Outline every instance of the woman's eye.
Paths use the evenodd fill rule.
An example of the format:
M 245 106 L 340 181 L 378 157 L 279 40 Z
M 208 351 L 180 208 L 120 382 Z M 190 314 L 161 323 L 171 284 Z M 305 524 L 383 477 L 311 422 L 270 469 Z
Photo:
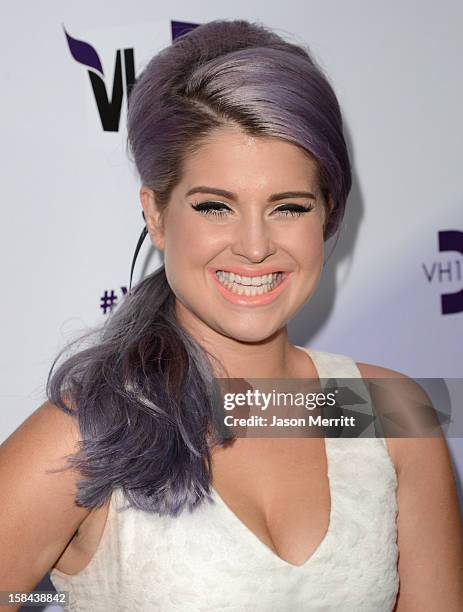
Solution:
M 218 217 L 226 216 L 227 212 L 232 210 L 223 203 L 210 201 L 210 202 L 195 203 L 191 205 L 193 209 L 204 215 L 210 215 Z M 274 212 L 286 216 L 298 217 L 313 210 L 314 205 L 305 206 L 294 204 L 286 204 L 288 205 L 283 205 L 277 208 Z
M 204 215 L 210 215 L 218 217 L 225 216 L 224 209 L 231 210 L 224 204 L 220 202 L 206 202 L 200 203 L 196 202 L 190 206 L 194 209 Z
M 277 208 L 275 212 L 283 214 L 283 216 L 296 216 L 298 217 L 313 210 L 314 206 L 313 204 L 306 207 L 301 205 L 291 204 L 287 204 L 289 205 L 284 205 Z

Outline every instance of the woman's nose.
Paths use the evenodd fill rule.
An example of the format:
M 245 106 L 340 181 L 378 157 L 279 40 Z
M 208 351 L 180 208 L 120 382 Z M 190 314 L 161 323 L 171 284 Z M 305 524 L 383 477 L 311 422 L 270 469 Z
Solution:
M 275 252 L 275 247 L 272 235 L 271 229 L 263 218 L 256 215 L 251 219 L 248 217 L 234 227 L 235 231 L 233 239 L 232 250 L 233 254 L 244 257 L 250 261 L 259 262 Z

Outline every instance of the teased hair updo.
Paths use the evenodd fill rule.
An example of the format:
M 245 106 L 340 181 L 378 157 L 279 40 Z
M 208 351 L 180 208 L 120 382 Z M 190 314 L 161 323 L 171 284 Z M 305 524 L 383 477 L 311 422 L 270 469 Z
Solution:
M 139 282 L 102 324 L 67 346 L 94 335 L 95 342 L 67 358 L 55 371 L 55 364 L 66 348 L 56 357 L 48 376 L 46 393 L 50 402 L 77 418 L 81 434 L 80 451 L 68 457 L 69 467 L 80 469 L 83 479 L 79 481 L 76 503 L 86 507 L 101 506 L 115 487 L 122 487 L 130 505 L 147 511 L 174 516 L 187 507 L 191 510 L 209 494 L 211 465 L 210 440 L 213 419 L 212 396 L 214 375 L 209 353 L 176 321 L 175 300 L 163 266 Z M 127 120 L 128 144 L 142 183 L 155 191 L 159 207 L 167 207 L 172 190 L 181 178 L 183 160 L 200 146 L 214 128 L 236 127 L 252 135 L 279 137 L 300 147 L 316 162 L 320 187 L 327 207 L 329 195 L 333 204 L 328 214 L 324 237 L 325 241 L 339 230 L 351 184 L 351 174 L 340 109 L 334 91 L 306 48 L 288 42 L 261 24 L 241 20 L 216 20 L 201 25 L 178 38 L 149 61 L 130 91 Z M 218 435 L 212 443 L 224 443 Z

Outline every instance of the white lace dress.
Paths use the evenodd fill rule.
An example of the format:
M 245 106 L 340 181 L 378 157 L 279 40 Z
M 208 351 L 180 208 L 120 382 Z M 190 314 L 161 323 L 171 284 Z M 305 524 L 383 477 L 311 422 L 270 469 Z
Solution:
M 301 566 L 292 565 L 279 557 L 243 524 L 213 489 L 214 503 L 205 502 L 192 513 L 185 511 L 176 518 L 164 517 L 128 507 L 120 488 L 113 492 L 104 531 L 98 549 L 89 564 L 77 574 L 69 576 L 55 569 L 49 575 L 56 589 L 70 593 L 69 610 L 83 612 L 342 612 L 389 612 L 393 610 L 399 586 L 397 535 L 396 473 L 383 438 L 325 438 L 331 499 L 330 523 L 325 537 L 310 558 Z M 361 375 L 354 361 L 347 356 L 305 348 L 313 360 L 320 378 L 359 378 L 361 384 Z

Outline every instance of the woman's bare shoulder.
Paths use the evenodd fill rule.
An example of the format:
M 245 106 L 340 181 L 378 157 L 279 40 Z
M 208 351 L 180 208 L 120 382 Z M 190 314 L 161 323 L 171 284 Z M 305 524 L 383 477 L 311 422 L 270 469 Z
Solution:
M 357 366 L 361 373 L 363 378 L 409 378 L 407 375 L 399 371 L 388 368 L 374 364 L 365 363 L 361 362 L 357 362 Z
M 76 505 L 77 482 L 82 476 L 73 469 L 64 469 L 67 465 L 66 456 L 73 454 L 79 449 L 80 434 L 76 418 L 47 401 L 34 411 L 0 446 L 0 510 L 3 518 L 0 527 L 0 538 L 2 553 L 2 560 L 0 572 L 0 591 L 2 586 L 19 590 L 27 590 L 33 588 L 52 566 L 91 509 Z
M 411 462 L 419 462 L 423 452 L 429 452 L 437 455 L 442 452 L 442 446 L 446 446 L 445 439 L 440 429 L 431 400 L 425 390 L 412 378 L 400 371 L 370 363 L 356 363 L 363 379 L 383 379 L 381 385 L 377 387 L 383 391 L 379 400 L 372 395 L 375 407 L 382 420 L 385 417 L 386 429 L 385 439 L 392 459 L 399 475 L 405 464 Z M 436 424 L 433 436 L 424 435 L 428 417 Z M 427 407 L 430 412 L 423 413 L 423 407 Z M 388 411 L 392 416 L 391 420 L 387 418 Z M 369 391 L 372 394 L 372 386 Z

